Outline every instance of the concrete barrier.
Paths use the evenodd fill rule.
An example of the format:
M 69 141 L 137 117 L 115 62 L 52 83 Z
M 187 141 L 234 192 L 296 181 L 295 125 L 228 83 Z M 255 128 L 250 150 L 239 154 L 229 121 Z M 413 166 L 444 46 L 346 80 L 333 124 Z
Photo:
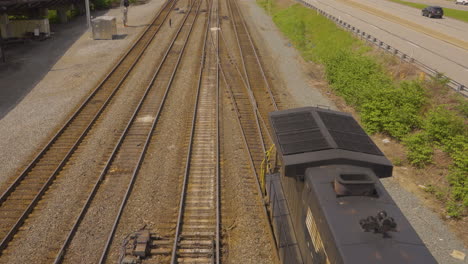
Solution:
M 117 35 L 116 18 L 112 16 L 102 16 L 96 18 L 92 20 L 92 25 L 93 39 L 97 40 L 101 40 L 112 39 L 114 35 Z

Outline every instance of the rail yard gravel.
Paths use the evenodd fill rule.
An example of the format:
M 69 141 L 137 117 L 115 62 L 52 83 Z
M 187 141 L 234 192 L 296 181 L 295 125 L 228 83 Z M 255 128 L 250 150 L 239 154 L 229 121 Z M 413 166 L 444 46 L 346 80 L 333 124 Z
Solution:
M 278 263 L 278 258 L 271 252 L 274 252 L 266 224 L 265 216 L 262 210 L 262 202 L 255 188 L 245 188 L 247 177 L 252 183 L 254 177 L 249 169 L 249 163 L 246 157 L 246 150 L 239 130 L 239 126 L 236 120 L 236 112 L 229 98 L 225 86 L 221 85 L 221 91 L 223 96 L 222 109 L 222 129 L 223 139 L 221 149 L 223 155 L 221 160 L 222 210 L 223 260 L 227 263 Z
M 26 165 L 39 151 L 73 111 L 84 98 L 98 83 L 117 61 L 129 45 L 133 43 L 164 1 L 158 0 L 152 0 L 146 4 L 132 7 L 129 14 L 129 23 L 130 27 L 124 28 L 120 22 L 121 12 L 119 8 L 112 9 L 103 15 L 117 16 L 118 20 L 118 33 L 123 37 L 115 40 L 91 40 L 89 32 L 85 32 L 68 50 L 59 44 L 50 48 L 63 50 L 64 54 L 55 64 L 49 65 L 48 50 L 41 50 L 40 47 L 9 58 L 8 65 L 2 67 L 0 75 L 2 87 L 11 85 L 16 87 L 16 82 L 23 83 L 22 79 L 29 79 L 30 71 L 35 68 L 51 67 L 50 71 L 37 84 L 33 84 L 29 93 L 0 120 L 0 165 L 2 169 L 0 173 L 0 191 L 5 189 L 5 181 L 17 175 L 20 169 Z M 81 27 L 76 21 L 74 26 Z M 66 42 L 66 37 L 59 40 Z M 81 19 L 81 23 L 85 23 L 85 19 Z
M 153 0 L 147 4 L 130 8 L 129 14 L 132 27 L 119 29 L 124 39 L 109 41 L 92 41 L 86 33 L 69 49 L 46 76 L 24 98 L 20 103 L 0 120 L 0 164 L 2 168 L 0 175 L 0 192 L 7 186 L 3 183 L 31 159 L 31 158 L 70 114 L 117 60 L 126 47 L 132 43 L 161 4 L 160 0 Z M 181 176 L 180 159 L 185 159 L 186 137 L 182 132 L 189 125 L 186 117 L 189 107 L 185 101 L 192 97 L 188 85 L 193 68 L 186 68 L 200 58 L 192 55 L 185 63 L 184 77 L 174 83 L 180 93 L 179 100 L 173 97 L 168 103 L 173 122 L 162 122 L 155 132 L 155 137 L 163 137 L 151 145 L 140 172 L 137 182 L 122 219 L 123 226 L 116 235 L 117 244 L 129 233 L 145 226 L 161 233 L 173 223 L 166 221 L 175 217 L 174 213 L 178 203 Z M 124 106 L 128 97 L 115 100 L 92 131 L 88 141 L 82 143 L 80 149 L 61 174 L 70 174 L 66 177 L 59 176 L 51 189 L 19 233 L 24 240 L 7 249 L 0 262 L 15 263 L 34 263 L 34 256 L 49 254 L 43 250 L 52 241 L 63 236 L 53 231 L 64 229 L 63 224 L 75 218 L 78 208 L 72 208 L 86 194 L 80 194 L 96 176 L 89 173 L 102 167 L 102 161 L 92 157 L 103 156 L 120 132 L 118 128 L 128 117 Z M 259 202 L 254 202 L 255 192 L 245 194 L 242 169 L 247 163 L 234 112 L 229 100 L 223 91 L 223 126 L 225 159 L 222 166 L 225 170 L 222 180 L 223 240 L 223 259 L 228 263 L 273 263 L 278 261 L 271 255 L 272 251 Z M 323 85 L 320 74 L 310 70 L 309 66 L 281 35 L 265 12 L 252 1 L 241 0 L 241 7 L 261 55 L 269 77 L 274 78 L 273 87 L 285 106 L 326 105 L 336 110 L 335 104 L 316 89 L 315 85 Z M 448 256 L 453 248 L 467 252 L 435 214 L 424 208 L 415 196 L 401 187 L 398 182 L 392 180 L 383 182 L 440 263 L 462 263 Z M 120 93 L 131 91 L 152 67 L 148 67 L 134 76 Z M 117 256 L 118 244 L 113 246 L 108 262 L 113 263 Z M 86 242 L 92 245 L 94 239 L 106 239 L 90 235 Z M 120 9 L 112 9 L 107 14 L 120 16 Z M 150 58 L 145 58 L 147 65 L 154 65 Z M 86 255 L 75 258 L 86 262 Z M 20 70 L 16 78 L 26 78 L 18 75 L 25 72 Z M 2 80 L 6 76 L 0 73 Z M 426 229 L 428 222 L 432 224 Z
M 129 235 L 143 228 L 147 229 L 156 236 L 162 236 L 168 239 L 173 239 L 168 234 L 172 233 L 175 227 L 179 200 L 187 150 L 188 129 L 191 123 L 192 112 L 194 105 L 196 83 L 201 56 L 201 48 L 207 12 L 201 12 L 190 37 L 184 54 L 177 72 L 161 117 L 153 134 L 152 140 L 128 202 L 111 246 L 107 263 L 115 263 L 121 251 L 122 242 Z M 151 258 L 147 263 L 158 263 L 157 261 L 164 258 L 164 256 Z M 207 10 L 206 6 L 202 5 L 200 10 Z

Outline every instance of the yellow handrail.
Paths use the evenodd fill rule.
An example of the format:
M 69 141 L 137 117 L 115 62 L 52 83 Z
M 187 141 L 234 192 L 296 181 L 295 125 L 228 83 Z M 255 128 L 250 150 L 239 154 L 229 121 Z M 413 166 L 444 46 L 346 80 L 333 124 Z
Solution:
M 263 195 L 265 195 L 266 189 L 265 185 L 265 181 L 266 173 L 271 173 L 271 169 L 270 158 L 272 153 L 275 149 L 275 145 L 273 144 L 265 153 L 264 158 L 262 161 L 261 166 L 260 179 L 261 187 Z

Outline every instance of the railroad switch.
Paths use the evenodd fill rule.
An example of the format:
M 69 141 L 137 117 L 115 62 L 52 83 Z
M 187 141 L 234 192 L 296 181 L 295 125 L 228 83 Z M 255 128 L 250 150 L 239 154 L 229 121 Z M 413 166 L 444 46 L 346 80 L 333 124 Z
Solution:
M 149 245 L 151 238 L 149 230 L 143 230 L 136 233 L 136 244 L 135 248 L 133 252 L 133 255 L 138 256 L 142 258 L 145 258 L 149 252 Z
M 137 264 L 141 263 L 141 259 L 147 258 L 150 254 L 151 240 L 151 235 L 149 230 L 142 229 L 129 236 L 124 242 L 123 247 L 123 252 L 125 252 L 124 256 L 121 256 L 120 264 Z

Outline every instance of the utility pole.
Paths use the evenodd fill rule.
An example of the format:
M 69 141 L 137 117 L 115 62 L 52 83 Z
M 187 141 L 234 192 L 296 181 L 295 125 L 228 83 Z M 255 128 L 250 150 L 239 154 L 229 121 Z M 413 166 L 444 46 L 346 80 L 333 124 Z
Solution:
M 87 24 L 88 30 L 90 29 L 91 25 L 90 11 L 90 7 L 89 0 L 85 0 L 86 15 L 87 17 Z

